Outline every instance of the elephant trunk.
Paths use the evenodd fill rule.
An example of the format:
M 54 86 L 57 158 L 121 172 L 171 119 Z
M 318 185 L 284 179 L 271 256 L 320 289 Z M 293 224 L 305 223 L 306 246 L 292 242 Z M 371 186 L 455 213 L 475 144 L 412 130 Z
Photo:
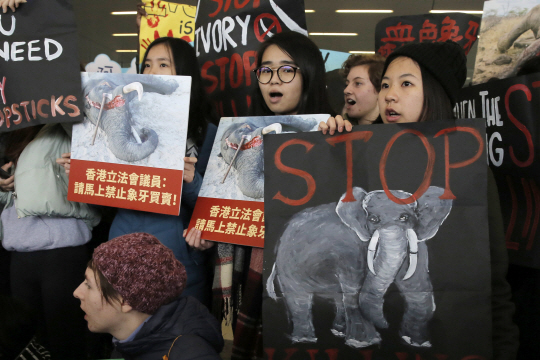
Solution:
M 143 128 L 141 131 L 141 143 L 136 142 L 131 132 L 123 132 L 117 133 L 108 139 L 110 149 L 117 158 L 125 161 L 132 162 L 144 159 L 154 152 L 158 144 L 158 136 L 155 130 Z
M 530 26 L 528 26 L 528 16 L 527 16 L 508 33 L 500 38 L 497 44 L 497 49 L 498 47 L 499 52 L 503 53 L 511 47 L 516 39 L 522 34 L 526 31 L 530 29 Z
M 262 155 L 262 146 L 254 149 L 245 150 L 242 159 L 237 158 L 236 162 L 238 185 L 243 194 L 252 198 L 258 199 L 264 197 L 264 176 L 263 171 L 264 167 Z M 248 152 L 254 152 L 252 153 L 246 153 Z

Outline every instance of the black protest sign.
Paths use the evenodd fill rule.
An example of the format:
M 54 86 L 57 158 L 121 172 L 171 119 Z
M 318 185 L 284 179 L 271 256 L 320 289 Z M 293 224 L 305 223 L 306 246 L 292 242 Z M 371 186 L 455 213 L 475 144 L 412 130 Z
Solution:
M 536 160 L 540 154 L 540 126 L 537 121 L 540 113 L 540 103 L 533 100 L 540 95 L 540 73 L 490 82 L 462 89 L 454 111 L 457 117 L 479 116 L 487 120 L 487 135 L 486 142 L 489 163 L 494 174 L 498 186 L 507 244 L 511 263 L 540 269 L 540 233 L 538 226 L 540 215 L 540 163 Z
M 485 125 L 482 119 L 413 124 L 357 126 L 351 133 L 328 137 L 320 133 L 285 134 L 265 136 L 265 228 L 263 323 L 264 348 L 268 359 L 363 359 L 491 359 L 490 257 L 487 215 L 487 168 L 485 160 Z
M 20 5 L 16 12 L 9 12 L 0 15 L 0 56 L 0 90 L 2 105 L 0 116 L 0 132 L 9 131 L 44 123 L 67 122 L 82 121 L 80 95 L 81 90 L 80 71 L 77 49 L 77 35 L 74 15 L 71 1 L 62 0 L 44 1 L 36 0 Z
M 215 0 L 211 1 L 200 1 L 197 10 L 195 38 L 195 47 L 202 69 L 201 73 L 205 88 L 216 108 L 219 115 L 229 117 L 246 116 L 251 103 L 251 93 L 257 85 L 257 80 L 253 71 L 256 66 L 256 52 L 261 42 L 275 34 L 285 31 L 296 31 L 307 35 L 304 5 L 303 0 Z
M 447 14 L 430 14 L 406 16 L 399 16 L 386 18 L 377 23 L 375 33 L 375 48 L 378 53 L 386 58 L 389 55 L 396 49 L 408 43 L 431 42 L 437 42 L 451 40 L 461 45 L 467 55 L 476 40 L 479 28 L 480 18 L 469 14 L 457 13 L 449 13 Z

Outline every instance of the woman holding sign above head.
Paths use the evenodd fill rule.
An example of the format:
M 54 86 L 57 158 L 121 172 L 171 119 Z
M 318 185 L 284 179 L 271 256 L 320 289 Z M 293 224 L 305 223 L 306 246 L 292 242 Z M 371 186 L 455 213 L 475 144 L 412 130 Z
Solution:
M 445 42 L 410 44 L 397 49 L 386 59 L 378 101 L 381 121 L 387 124 L 406 123 L 454 119 L 453 108 L 458 93 L 466 80 L 466 57 L 461 46 L 451 41 Z M 510 290 L 506 277 L 508 263 L 497 189 L 492 173 L 488 170 L 488 209 L 491 269 L 491 279 L 492 293 L 491 297 L 493 354 L 493 359 L 515 359 L 518 346 L 518 331 L 512 320 L 514 307 L 510 300 Z M 330 119 L 328 126 L 350 131 L 353 125 L 337 116 L 336 119 Z

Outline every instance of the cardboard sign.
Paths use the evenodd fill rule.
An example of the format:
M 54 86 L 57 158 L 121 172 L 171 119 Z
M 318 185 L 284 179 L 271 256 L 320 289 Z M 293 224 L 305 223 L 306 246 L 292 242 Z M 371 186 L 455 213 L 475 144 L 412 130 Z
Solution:
M 256 52 L 260 45 L 265 39 L 283 31 L 296 31 L 307 35 L 304 4 L 302 0 L 246 0 L 242 1 L 220 0 L 200 1 L 197 10 L 195 37 L 195 47 L 202 69 L 202 76 L 204 85 L 220 116 L 246 116 L 251 103 L 251 93 L 257 85 L 256 75 L 252 72 L 256 66 Z
M 451 40 L 461 45 L 467 55 L 476 40 L 480 21 L 480 18 L 469 14 L 457 13 L 451 13 L 449 14 L 430 14 L 406 16 L 399 16 L 386 18 L 377 23 L 375 31 L 375 48 L 378 53 L 386 58 L 389 55 L 396 49 L 408 43 L 431 42 L 435 42 Z
M 317 115 L 271 116 L 262 117 L 222 118 L 218 128 L 205 175 L 189 227 L 195 227 L 202 231 L 202 238 L 210 240 L 259 247 L 264 247 L 264 208 L 263 204 L 264 188 L 263 136 L 270 133 L 308 131 L 317 130 L 319 122 L 328 120 L 329 114 Z
M 173 215 L 179 215 L 186 144 L 191 78 L 183 76 L 83 73 L 82 78 L 85 104 L 84 108 L 85 118 L 84 122 L 73 127 L 71 166 L 68 200 Z
M 77 36 L 75 20 L 71 1 L 50 0 L 52 1 L 34 1 L 20 5 L 16 12 L 9 11 L 5 14 L 0 14 L 0 77 L 0 133 L 45 123 L 72 122 L 82 121 L 80 94 L 80 72 L 77 48 Z
M 488 161 L 497 182 L 506 235 L 507 246 L 511 262 L 519 265 L 540 268 L 540 233 L 538 226 L 540 215 L 540 164 L 536 160 L 540 154 L 539 146 L 540 138 L 540 127 L 538 123 L 538 115 L 540 111 L 540 104 L 533 100 L 540 95 L 540 74 L 525 76 L 490 82 L 462 89 L 454 111 L 457 117 L 477 116 L 487 119 L 486 149 L 488 153 Z
M 269 359 L 309 359 L 315 355 L 331 359 L 488 359 L 492 356 L 490 251 L 488 230 L 485 143 L 485 122 L 480 119 L 392 125 L 355 126 L 353 132 L 335 136 L 326 136 L 319 132 L 265 136 L 265 227 L 263 322 L 264 351 Z
M 484 2 L 479 44 L 477 52 L 474 73 L 472 81 L 473 85 L 484 83 L 493 79 L 501 79 L 515 76 L 524 62 L 537 55 L 540 50 L 540 41 L 536 40 L 537 24 L 536 19 L 540 10 L 540 0 L 515 0 L 511 2 L 503 0 L 492 0 Z
M 147 14 L 146 18 L 142 17 L 141 22 L 139 38 L 140 42 L 139 54 L 140 56 L 139 61 L 141 64 L 147 48 L 154 40 L 163 37 L 171 37 L 180 38 L 189 42 L 194 41 L 195 18 L 197 7 L 193 6 L 171 2 L 156 0 L 144 0 L 144 8 Z

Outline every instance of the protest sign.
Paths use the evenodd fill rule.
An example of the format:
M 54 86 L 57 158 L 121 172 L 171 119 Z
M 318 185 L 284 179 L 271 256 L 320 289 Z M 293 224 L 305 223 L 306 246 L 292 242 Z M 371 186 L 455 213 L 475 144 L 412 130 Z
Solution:
M 195 227 L 202 232 L 201 238 L 211 240 L 260 247 L 264 247 L 264 211 L 263 200 L 264 190 L 263 135 L 270 133 L 309 131 L 316 130 L 320 121 L 326 121 L 330 115 L 301 115 L 231 118 L 222 118 L 218 128 L 203 182 L 191 220 L 189 228 Z
M 448 14 L 431 14 L 404 16 L 398 16 L 386 18 L 377 23 L 375 31 L 375 46 L 376 52 L 385 57 L 389 55 L 396 49 L 408 43 L 431 42 L 437 42 L 451 40 L 461 45 L 467 55 L 476 40 L 479 26 L 480 18 L 469 14 L 457 13 L 450 13 Z
M 487 120 L 486 150 L 488 154 L 488 162 L 497 181 L 508 249 L 511 263 L 540 269 L 540 247 L 538 225 L 540 217 L 540 162 L 535 161 L 539 154 L 540 128 L 538 121 L 540 110 L 540 103 L 532 100 L 540 95 L 540 73 L 490 82 L 462 89 L 454 111 L 457 117 L 481 117 Z
M 0 15 L 0 84 L 0 98 L 2 111 L 0 111 L 0 133 L 46 123 L 82 121 L 80 94 L 80 72 L 77 48 L 77 35 L 74 15 L 71 1 L 50 0 L 52 1 L 35 1 L 21 5 L 16 11 Z
M 156 39 L 163 37 L 171 37 L 180 38 L 188 42 L 192 42 L 194 38 L 196 7 L 188 5 L 171 2 L 155 0 L 144 0 L 144 9 L 147 14 L 146 18 L 142 18 L 141 22 L 139 38 L 139 62 L 141 62 L 148 46 Z
M 85 121 L 73 127 L 71 164 L 68 200 L 73 201 L 175 215 L 179 214 L 186 144 L 191 78 L 182 76 L 146 75 L 103 73 L 82 73 L 85 108 Z
M 537 41 L 538 22 L 537 20 L 540 15 L 540 0 L 515 0 L 511 2 L 504 0 L 492 0 L 484 2 L 484 7 L 479 38 L 479 43 L 472 82 L 473 85 L 484 83 L 492 79 L 501 79 L 515 76 L 517 72 L 524 63 L 531 58 L 537 56 L 540 49 L 540 41 Z
M 220 116 L 246 116 L 251 103 L 251 93 L 257 85 L 257 80 L 253 71 L 256 66 L 256 52 L 261 42 L 275 34 L 285 31 L 296 31 L 307 35 L 304 5 L 303 0 L 246 0 L 242 1 L 220 0 L 213 1 L 200 1 L 197 10 L 195 37 L 195 47 L 202 69 L 202 76 L 205 87 Z
M 332 360 L 351 359 L 490 359 L 492 354 L 491 325 L 490 253 L 487 211 L 487 167 L 485 163 L 485 122 L 479 119 L 409 124 L 357 126 L 352 132 L 335 136 L 324 135 L 320 132 L 272 135 L 265 136 L 265 243 L 263 277 L 265 288 L 263 300 L 263 330 L 264 350 L 268 359 L 308 359 L 318 355 Z

